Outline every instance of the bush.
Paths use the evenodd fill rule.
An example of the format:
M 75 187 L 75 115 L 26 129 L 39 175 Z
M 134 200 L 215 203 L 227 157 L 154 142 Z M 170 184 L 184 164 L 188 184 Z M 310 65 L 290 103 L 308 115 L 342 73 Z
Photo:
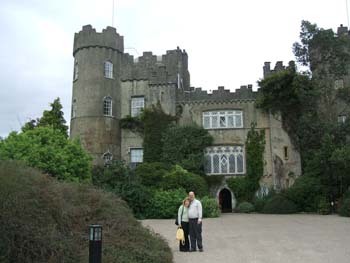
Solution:
M 181 187 L 188 193 L 190 191 L 194 191 L 196 195 L 202 197 L 208 194 L 208 186 L 204 178 L 198 175 L 189 172 L 181 167 L 182 166 L 175 165 L 170 172 L 169 172 L 164 176 L 162 185 L 164 190 L 175 189 Z
M 169 171 L 169 166 L 166 164 L 158 162 L 154 162 L 156 163 L 143 163 L 139 164 L 135 170 L 135 173 L 138 178 L 140 178 L 142 184 L 148 187 L 156 188 L 160 188 L 161 187 L 164 175 Z
M 215 198 L 211 198 L 207 196 L 205 196 L 199 201 L 201 201 L 203 210 L 203 217 L 210 218 L 219 217 L 221 212 L 216 199 Z
M 272 189 L 271 188 L 268 192 L 268 194 L 264 196 L 263 195 L 257 196 L 256 195 L 253 201 L 253 204 L 256 212 L 262 213 L 263 211 L 263 209 L 269 199 L 270 199 L 276 194 L 274 190 Z
M 281 194 L 278 194 L 268 199 L 263 209 L 263 213 L 270 214 L 289 214 L 298 212 L 298 209 L 296 205 Z
M 231 178 L 227 180 L 227 183 L 229 187 L 235 194 L 235 196 L 238 202 L 247 201 L 251 201 L 254 195 L 254 193 L 256 189 L 256 185 L 249 180 L 245 177 L 239 177 L 235 178 Z
M 146 218 L 174 218 L 177 216 L 178 208 L 182 203 L 183 199 L 188 195 L 184 189 L 180 188 L 181 189 L 169 190 L 156 190 L 153 196 L 150 200 L 148 209 L 146 211 Z
M 134 215 L 138 218 L 144 218 L 146 210 L 149 204 L 149 201 L 152 195 L 151 190 L 147 187 L 141 184 L 140 180 L 136 174 L 132 171 L 122 162 L 118 161 L 113 161 L 109 166 L 103 167 L 95 167 L 93 171 L 93 183 L 98 186 L 106 190 L 113 192 L 127 202 L 130 208 L 132 208 Z
M 119 199 L 113 194 L 99 190 L 87 185 L 80 185 L 73 183 L 63 183 L 44 175 L 33 169 L 25 167 L 17 162 L 2 162 L 0 164 L 0 231 L 1 235 L 0 244 L 0 262 L 8 263 L 45 262 L 88 262 L 88 225 L 93 224 L 101 224 L 103 228 L 103 262 L 137 263 L 135 262 L 152 263 L 172 262 L 171 251 L 166 242 L 143 227 L 135 220 L 125 202 Z
M 323 215 L 327 215 L 331 213 L 331 210 L 330 203 L 327 199 L 326 197 L 320 197 L 318 204 L 318 213 Z
M 237 209 L 238 209 L 239 212 L 244 213 L 250 213 L 254 211 L 254 207 L 253 204 L 252 204 L 248 202 L 243 202 L 239 204 Z
M 348 190 L 344 195 L 343 199 L 338 211 L 340 216 L 350 217 L 350 190 Z
M 287 189 L 285 193 L 284 193 L 286 197 L 297 205 L 298 211 L 311 212 L 318 212 L 318 206 L 321 194 L 323 196 L 322 190 L 322 186 L 319 179 L 305 175 L 298 178 L 297 179 L 291 188 Z

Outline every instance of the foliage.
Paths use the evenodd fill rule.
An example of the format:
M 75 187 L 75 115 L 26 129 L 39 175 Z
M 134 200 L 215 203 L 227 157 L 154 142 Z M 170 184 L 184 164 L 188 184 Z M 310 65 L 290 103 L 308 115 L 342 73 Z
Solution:
M 76 181 L 81 181 L 90 180 L 91 176 L 90 167 L 91 158 L 85 153 L 78 140 L 68 140 L 64 134 L 60 130 L 47 127 L 36 127 L 35 129 L 20 133 L 19 134 L 12 132 L 7 138 L 0 142 L 0 159 L 7 159 L 20 160 L 24 161 L 27 165 L 41 169 L 46 173 L 61 180 Z
M 184 126 L 172 125 L 164 132 L 162 138 L 163 148 L 162 161 L 166 163 L 174 164 L 178 164 L 185 168 L 185 169 L 195 173 L 203 173 L 204 161 L 203 152 L 206 147 L 210 146 L 213 140 L 212 136 L 206 130 L 201 127 L 194 125 L 188 126 Z
M 205 176 L 204 178 L 206 181 L 209 187 L 214 187 L 212 188 L 220 186 L 225 178 L 225 176 L 223 175 L 207 175 L 209 176 Z
M 66 125 L 66 121 L 63 116 L 64 114 L 62 110 L 62 105 L 59 98 L 56 98 L 53 103 L 50 104 L 51 108 L 51 110 L 46 110 L 43 112 L 43 116 L 39 119 L 33 120 L 31 120 L 25 124 L 22 128 L 23 133 L 24 132 L 34 129 L 36 127 L 50 127 L 55 130 L 59 131 L 67 137 L 68 126 Z
M 138 218 L 144 218 L 150 200 L 152 196 L 152 192 L 144 185 L 140 181 L 137 175 L 132 172 L 123 162 L 117 161 L 113 161 L 109 166 L 101 167 L 95 167 L 93 171 L 93 182 L 95 185 L 114 193 L 120 197 L 127 202 L 129 206 L 133 211 L 134 215 Z
M 167 190 L 155 190 L 154 194 L 149 203 L 149 206 L 146 212 L 146 218 L 172 218 L 176 217 L 179 206 L 181 205 L 183 200 L 187 195 L 186 191 L 180 187 L 179 189 Z
M 281 194 L 277 194 L 275 195 L 269 199 L 267 201 L 263 209 L 263 213 L 270 214 L 289 214 L 298 212 L 298 209 L 296 205 L 291 201 Z
M 298 211 L 311 212 L 318 212 L 318 205 L 320 200 L 320 196 L 323 195 L 323 187 L 318 177 L 304 176 L 299 176 L 296 180 L 292 187 L 286 190 L 284 194 L 286 198 L 287 198 L 297 205 Z
M 142 227 L 133 217 L 126 204 L 114 195 L 94 188 L 84 184 L 63 183 L 41 174 L 36 170 L 24 166 L 20 163 L 12 161 L 0 161 L 0 230 L 1 234 L 0 245 L 0 261 L 5 263 L 28 262 L 88 262 L 88 225 L 93 224 L 101 224 L 103 228 L 103 234 L 102 257 L 105 262 L 112 262 L 131 263 L 135 262 L 154 263 L 161 263 L 172 262 L 171 250 L 164 240 Z
M 325 197 L 323 196 L 319 199 L 318 208 L 318 213 L 323 215 L 327 215 L 331 213 L 331 209 L 329 200 Z
M 215 198 L 211 198 L 207 196 L 205 196 L 201 198 L 202 207 L 203 211 L 203 217 L 208 218 L 212 218 L 219 217 L 221 212 L 216 199 Z
M 249 213 L 254 212 L 254 205 L 252 203 L 248 202 L 241 202 L 243 203 L 239 203 L 238 208 L 237 208 L 239 212 L 244 213 Z
M 339 212 L 339 215 L 347 217 L 350 217 L 350 197 L 346 197 L 348 198 L 344 198 L 338 212 Z
M 235 194 L 236 198 L 239 202 L 244 201 L 252 201 L 255 193 L 259 187 L 259 181 L 263 174 L 263 166 L 264 164 L 263 155 L 265 147 L 265 134 L 263 130 L 259 131 L 259 132 L 255 130 L 256 124 L 252 122 L 251 127 L 248 133 L 246 143 L 247 173 L 245 177 L 241 177 L 226 179 L 229 186 Z
M 137 132 L 142 134 L 144 130 L 144 125 L 139 116 L 135 117 L 132 117 L 129 115 L 120 120 L 120 127 L 123 129 L 128 129 L 134 132 Z
M 170 169 L 168 164 L 160 163 L 161 162 L 158 162 L 154 163 L 142 163 L 137 166 L 135 170 L 135 173 L 138 178 L 140 178 L 142 184 L 150 188 L 161 188 L 164 176 L 169 170 Z
M 162 109 L 160 103 L 156 104 L 158 105 L 154 105 L 150 108 L 146 108 L 142 114 L 141 119 L 144 125 L 143 145 L 144 151 L 144 162 L 157 162 L 161 161 L 162 152 L 163 148 L 163 143 L 161 139 L 164 132 L 170 124 L 176 120 L 176 118 L 172 116 L 165 113 Z
M 187 192 L 194 191 L 196 195 L 201 197 L 208 194 L 208 186 L 204 178 L 198 175 L 189 172 L 178 165 L 175 165 L 163 178 L 162 184 L 162 188 L 166 190 L 174 189 L 182 187 Z

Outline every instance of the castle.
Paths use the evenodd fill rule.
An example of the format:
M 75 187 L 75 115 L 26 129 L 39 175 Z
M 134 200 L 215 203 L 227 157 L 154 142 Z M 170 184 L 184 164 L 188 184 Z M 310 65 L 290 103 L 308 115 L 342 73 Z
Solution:
M 188 70 L 188 56 L 185 50 L 177 49 L 168 51 L 161 57 L 145 51 L 141 57 L 135 58 L 124 51 L 123 36 L 119 35 L 114 27 L 108 27 L 100 33 L 87 24 L 80 32 L 75 34 L 73 54 L 74 58 L 74 66 L 71 121 L 70 130 L 72 138 L 80 138 L 83 147 L 93 156 L 94 164 L 102 164 L 113 159 L 123 160 L 132 165 L 143 162 L 142 136 L 128 129 L 121 129 L 119 121 L 129 115 L 135 117 L 146 107 L 159 102 L 166 113 L 173 115 L 180 113 L 179 124 L 183 125 L 196 123 L 209 131 L 214 139 L 213 146 L 206 149 L 205 154 L 207 175 L 221 174 L 227 177 L 244 176 L 246 172 L 245 141 L 252 122 L 257 124 L 256 129 L 265 130 L 266 142 L 264 157 L 264 175 L 261 181 L 262 191 L 272 186 L 276 189 L 288 188 L 301 173 L 301 164 L 300 155 L 293 145 L 290 138 L 284 129 L 279 116 L 266 113 L 256 108 L 254 103 L 258 92 L 252 90 L 252 85 L 242 86 L 233 93 L 221 86 L 211 93 L 190 86 L 190 74 Z M 235 205 L 234 194 L 224 181 L 221 185 L 211 191 L 220 201 L 223 208 L 232 209 Z M 264 64 L 264 76 L 272 73 L 269 62 Z M 274 70 L 280 70 L 285 67 L 278 61 Z

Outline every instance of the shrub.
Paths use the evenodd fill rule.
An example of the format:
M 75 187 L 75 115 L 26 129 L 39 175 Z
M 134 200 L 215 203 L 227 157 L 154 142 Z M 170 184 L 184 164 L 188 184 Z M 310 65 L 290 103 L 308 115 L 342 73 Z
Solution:
M 140 178 L 142 184 L 148 187 L 156 188 L 160 188 L 162 184 L 164 175 L 169 171 L 169 166 L 166 164 L 158 162 L 154 162 L 156 163 L 143 163 L 139 164 L 135 170 L 135 173 L 138 178 Z
M 146 214 L 147 218 L 175 218 L 179 207 L 182 203 L 183 199 L 187 196 L 187 194 L 184 189 L 180 188 L 181 189 L 169 190 L 155 190 L 153 196 L 150 200 L 148 209 L 146 210 Z
M 311 212 L 318 212 L 318 207 L 319 201 L 322 194 L 322 186 L 319 179 L 305 175 L 298 178 L 295 182 L 292 187 L 286 190 L 285 195 L 286 197 L 297 205 L 298 211 Z
M 93 224 L 101 224 L 103 228 L 103 262 L 114 262 L 129 263 L 134 262 L 155 263 L 172 262 L 171 251 L 166 242 L 143 227 L 135 220 L 125 202 L 121 200 L 111 193 L 105 192 L 84 184 L 80 185 L 73 183 L 62 183 L 52 178 L 41 174 L 36 170 L 24 166 L 16 162 L 1 161 L 0 166 L 0 231 L 1 235 L 0 244 L 0 262 L 8 263 L 45 262 L 88 262 L 88 225 Z
M 201 201 L 203 210 L 203 217 L 210 218 L 219 217 L 220 215 L 220 209 L 218 205 L 217 201 L 215 198 L 211 198 L 207 196 L 205 196 L 199 201 Z
M 281 194 L 278 194 L 268 199 L 263 209 L 263 213 L 270 214 L 289 214 L 298 212 L 298 209 L 296 205 Z
M 198 175 L 189 172 L 178 165 L 175 165 L 170 172 L 169 172 L 164 176 L 162 185 L 165 190 L 174 189 L 181 187 L 187 191 L 185 192 L 194 191 L 196 195 L 201 197 L 204 196 L 208 194 L 208 186 L 204 178 Z
M 350 217 L 350 190 L 348 190 L 344 195 L 343 199 L 338 211 L 340 216 Z
M 253 183 L 245 177 L 239 177 L 235 178 L 231 178 L 227 180 L 227 183 L 230 189 L 233 191 L 238 202 L 247 201 L 251 201 L 253 197 L 256 187 L 255 183 Z
M 145 212 L 149 204 L 148 204 L 152 194 L 150 189 L 141 183 L 137 175 L 132 171 L 122 162 L 118 161 L 115 161 L 108 166 L 104 167 L 95 167 L 93 173 L 93 183 L 98 186 L 106 190 L 113 192 L 127 202 L 129 206 L 133 211 L 134 215 L 138 218 L 145 218 Z
M 243 202 L 239 204 L 237 209 L 238 209 L 239 212 L 244 213 L 250 213 L 254 211 L 254 207 L 253 204 L 252 204 L 248 202 Z
M 318 213 L 323 215 L 327 215 L 331 213 L 331 209 L 330 204 L 326 197 L 320 197 L 318 204 Z

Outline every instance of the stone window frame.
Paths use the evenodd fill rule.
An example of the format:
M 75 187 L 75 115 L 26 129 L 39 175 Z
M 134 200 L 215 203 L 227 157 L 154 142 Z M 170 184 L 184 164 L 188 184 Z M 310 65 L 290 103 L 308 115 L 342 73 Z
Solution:
M 130 108 L 130 115 L 131 117 L 135 117 L 139 116 L 142 111 L 145 107 L 145 97 L 143 96 L 133 96 L 131 97 Z
M 104 116 L 108 116 L 112 117 L 113 115 L 113 101 L 111 96 L 107 96 L 103 98 L 103 114 Z
M 78 80 L 79 72 L 79 67 L 77 59 L 75 59 L 74 64 L 73 80 L 74 81 Z
M 109 79 L 113 79 L 113 63 L 110 61 L 108 60 L 104 62 L 104 77 Z
M 203 128 L 206 129 L 230 129 L 243 128 L 243 111 L 241 110 L 217 110 L 213 111 L 204 111 L 202 114 L 202 120 Z
M 348 117 L 344 114 L 339 114 L 337 119 L 338 123 L 343 124 L 346 122 L 347 118 Z
M 136 164 L 141 163 L 143 163 L 143 148 L 141 147 L 132 147 L 129 149 L 130 153 L 130 163 Z M 136 157 L 136 159 L 132 159 L 134 158 Z
M 217 174 L 224 175 L 243 175 L 246 173 L 245 156 L 245 150 L 243 145 L 222 145 L 218 146 L 207 147 L 204 154 L 205 158 L 205 173 L 208 175 L 213 175 Z
M 74 97 L 72 104 L 72 109 L 71 118 L 75 118 L 76 117 L 76 113 L 77 109 L 76 99 Z
M 108 149 L 102 156 L 103 161 L 104 159 L 104 164 L 107 165 L 111 163 L 113 159 L 113 155 Z

